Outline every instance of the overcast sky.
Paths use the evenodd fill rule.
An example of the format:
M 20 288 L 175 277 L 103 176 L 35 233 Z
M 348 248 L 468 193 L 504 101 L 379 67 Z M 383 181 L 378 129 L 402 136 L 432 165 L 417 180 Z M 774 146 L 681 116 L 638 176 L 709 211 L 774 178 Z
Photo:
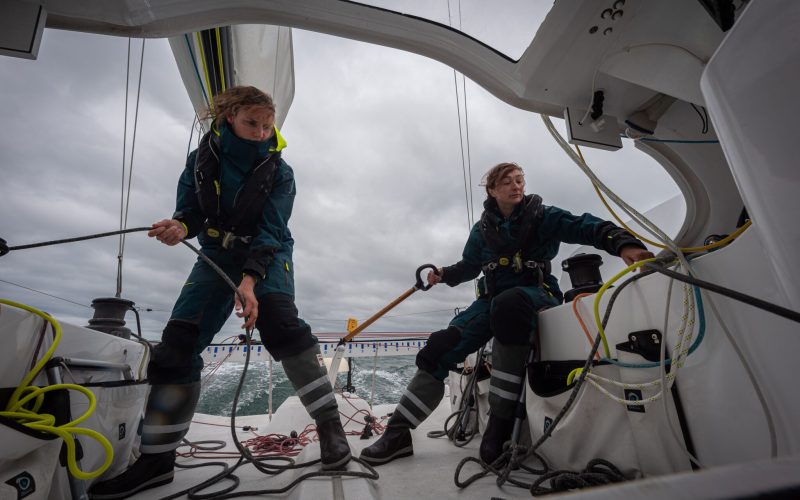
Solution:
M 453 70 L 436 61 L 392 49 L 294 29 L 295 96 L 282 131 L 289 145 L 283 157 L 296 172 L 297 196 L 290 224 L 295 240 L 296 303 L 315 332 L 343 331 L 347 317 L 365 319 L 413 285 L 415 268 L 426 262 L 447 266 L 459 260 L 468 229 Z M 11 246 L 119 229 L 127 39 L 46 29 L 37 61 L 0 57 L 0 107 L 5 128 L 0 137 L 0 234 Z M 466 88 L 474 215 L 478 219 L 485 193 L 478 183 L 485 170 L 502 161 L 516 161 L 525 168 L 529 191 L 541 194 L 547 204 L 609 218 L 586 178 L 551 139 L 537 115 L 508 106 L 467 80 Z M 193 113 L 166 40 L 147 40 L 127 227 L 146 226 L 173 213 L 176 182 L 184 165 Z M 91 299 L 115 295 L 119 238 L 113 237 L 9 253 L 0 259 L 0 296 L 47 310 L 61 320 L 84 326 L 92 314 Z M 183 246 L 167 247 L 138 232 L 127 237 L 124 256 L 122 296 L 154 311 L 141 313 L 146 336 L 157 339 L 196 256 Z M 639 210 L 646 210 L 679 192 L 664 170 L 626 140 L 621 152 L 583 151 L 600 177 Z M 432 331 L 445 327 L 456 307 L 464 307 L 474 299 L 470 283 L 453 288 L 442 285 L 414 294 L 368 331 Z M 222 332 L 238 333 L 238 321 L 231 320 Z M 140 40 L 133 41 L 133 59 L 138 63 Z M 128 111 L 133 117 L 134 92 L 132 88 Z M 53 298 L 9 283 L 61 297 Z M 562 245 L 562 257 L 571 250 Z

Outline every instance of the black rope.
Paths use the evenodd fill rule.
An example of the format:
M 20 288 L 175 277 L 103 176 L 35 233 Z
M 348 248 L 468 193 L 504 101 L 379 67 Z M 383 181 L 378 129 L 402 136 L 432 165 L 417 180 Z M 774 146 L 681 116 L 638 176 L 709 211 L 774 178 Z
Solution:
M 446 436 L 451 440 L 456 447 L 462 447 L 471 442 L 477 433 L 477 421 L 478 381 L 479 369 L 483 363 L 483 354 L 485 349 L 485 345 L 480 348 L 476 360 L 476 365 L 468 378 L 466 386 L 463 388 L 458 410 L 449 415 L 445 421 L 443 430 L 435 431 L 429 431 L 426 437 L 433 438 L 438 438 Z M 458 431 L 464 427 L 464 421 L 470 417 L 475 418 L 471 423 L 471 429 L 467 429 L 463 434 Z M 455 421 L 451 427 L 449 424 L 455 417 Z
M 672 278 L 728 297 L 766 311 L 796 322 L 800 322 L 800 313 L 767 301 L 706 281 L 668 269 L 660 265 L 653 263 L 647 263 L 645 267 L 665 275 Z
M 305 479 L 316 477 L 358 477 L 375 480 L 379 478 L 378 472 L 368 464 L 354 457 L 351 459 L 362 465 L 369 472 L 351 471 L 317 471 L 303 474 L 287 485 L 280 488 L 233 492 L 239 486 L 239 479 L 232 473 L 243 465 L 251 464 L 262 473 L 269 475 L 277 475 L 287 470 L 304 468 L 319 463 L 320 459 L 302 463 L 296 463 L 290 457 L 255 457 L 248 448 L 242 445 L 237 435 L 236 418 L 238 404 L 249 367 L 253 329 L 249 327 L 246 332 L 245 345 L 247 346 L 244 366 L 233 399 L 230 422 L 230 430 L 233 443 L 241 455 L 240 459 L 233 467 L 227 468 L 215 476 L 183 492 L 192 500 L 222 499 L 261 494 L 278 494 L 288 491 Z M 207 256 L 187 241 L 180 241 L 188 247 L 213 269 L 239 297 L 240 303 L 244 305 L 244 298 L 238 288 L 223 270 Z M 220 491 L 207 494 L 197 493 L 226 479 L 234 482 L 234 484 Z M 285 462 L 289 465 L 269 464 L 268 461 Z M 176 497 L 169 495 L 168 499 Z
M 523 446 L 512 443 L 506 451 L 491 464 L 487 464 L 478 458 L 472 457 L 467 457 L 461 460 L 455 469 L 454 480 L 456 486 L 463 489 L 479 479 L 491 473 L 497 475 L 497 483 L 500 487 L 506 482 L 522 488 L 532 489 L 534 484 L 525 483 L 510 476 L 511 470 L 520 469 L 536 475 L 546 475 L 549 471 L 549 466 L 546 461 L 537 451 L 551 435 L 573 404 L 587 376 L 595 355 L 599 348 L 601 337 L 598 333 L 583 367 L 568 399 L 562 408 L 543 434 L 534 444 L 527 449 Z M 630 284 L 656 272 L 649 270 L 634 275 L 622 282 L 614 290 L 609 300 L 602 322 L 603 329 L 607 325 L 614 304 L 621 291 Z M 461 471 L 466 464 L 472 462 L 476 463 L 483 469 L 463 481 L 459 478 Z M 533 456 L 543 465 L 543 469 L 534 469 L 521 463 Z
M 148 231 L 152 229 L 152 227 L 139 227 L 137 228 L 133 228 L 95 234 L 84 236 L 65 239 L 48 241 L 23 245 L 12 246 L 7 248 L 8 251 L 20 250 L 40 247 L 86 240 L 135 232 Z M 0 255 L 5 255 L 1 251 Z
M 626 481 L 627 479 L 618 468 L 608 461 L 601 459 L 592 459 L 582 471 L 578 472 L 566 470 L 559 470 L 548 472 L 536 480 L 531 487 L 532 495 L 537 496 L 583 488 L 597 486 Z M 549 480 L 551 485 L 549 488 L 540 486 Z
M 278 494 L 289 490 L 303 480 L 314 477 L 358 477 L 375 480 L 379 478 L 377 471 L 368 464 L 356 458 L 351 459 L 361 465 L 369 472 L 351 471 L 317 471 L 304 474 L 282 488 L 233 492 L 240 484 L 240 479 L 232 473 L 240 466 L 249 463 L 264 474 L 275 475 L 287 470 L 303 468 L 319 463 L 320 459 L 298 464 L 288 457 L 254 457 L 250 451 L 240 443 L 236 431 L 235 419 L 239 400 L 250 361 L 251 343 L 253 331 L 251 327 L 247 331 L 246 343 L 247 347 L 245 363 L 235 394 L 232 409 L 230 429 L 234 444 L 242 456 L 233 467 L 224 462 L 212 462 L 203 464 L 185 465 L 176 463 L 177 467 L 192 468 L 204 466 L 218 465 L 223 467 L 223 471 L 203 482 L 190 488 L 163 498 L 165 500 L 187 495 L 191 499 L 201 500 L 230 498 L 260 494 Z M 8 247 L 4 240 L 0 240 L 0 256 L 9 251 L 40 247 L 141 231 L 149 231 L 152 227 L 140 227 L 59 240 L 54 240 L 31 244 Z M 237 286 L 219 266 L 189 242 L 180 241 L 194 252 L 218 274 L 235 293 L 243 306 L 246 301 Z M 222 481 L 224 479 L 234 483 L 220 491 L 208 494 L 199 494 L 198 492 Z M 287 462 L 290 465 L 264 464 L 267 460 Z M 135 309 L 137 326 L 140 330 L 139 313 Z M 143 340 L 141 334 L 135 336 Z

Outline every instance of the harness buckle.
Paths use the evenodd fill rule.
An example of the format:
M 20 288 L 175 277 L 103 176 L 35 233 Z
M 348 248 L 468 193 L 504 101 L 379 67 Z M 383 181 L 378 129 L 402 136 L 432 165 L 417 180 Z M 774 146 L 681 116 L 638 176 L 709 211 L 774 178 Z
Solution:
M 224 249 L 229 249 L 235 237 L 235 234 L 230 232 L 224 231 L 222 240 L 221 244 Z
M 513 269 L 515 273 L 518 273 L 522 271 L 523 267 L 523 263 L 521 255 L 521 251 L 519 251 L 514 254 L 513 259 Z

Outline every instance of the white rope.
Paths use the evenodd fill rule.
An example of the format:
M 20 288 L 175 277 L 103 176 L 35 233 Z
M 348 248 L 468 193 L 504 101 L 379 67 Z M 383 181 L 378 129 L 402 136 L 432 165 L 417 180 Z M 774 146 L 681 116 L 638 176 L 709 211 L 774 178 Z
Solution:
M 559 145 L 592 181 L 597 187 L 607 195 L 629 216 L 642 227 L 667 246 L 676 256 L 679 261 L 679 266 L 687 275 L 694 276 L 693 270 L 677 244 L 647 219 L 622 200 L 601 182 L 566 142 L 554 127 L 548 116 L 541 115 L 546 127 Z M 720 325 L 726 337 L 733 347 L 736 354 L 745 369 L 747 375 L 755 391 L 766 418 L 770 439 L 771 457 L 777 457 L 777 437 L 773 417 L 760 384 L 744 354 L 719 313 L 711 294 L 706 293 L 706 300 L 710 307 L 715 318 Z M 678 369 L 682 365 L 682 361 L 675 364 Z M 689 349 L 684 347 L 687 354 Z

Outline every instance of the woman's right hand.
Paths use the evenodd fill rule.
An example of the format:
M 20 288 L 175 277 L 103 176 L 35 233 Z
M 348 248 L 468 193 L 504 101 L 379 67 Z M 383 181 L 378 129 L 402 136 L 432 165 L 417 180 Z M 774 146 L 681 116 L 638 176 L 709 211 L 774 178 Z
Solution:
M 433 270 L 428 272 L 427 279 L 428 284 L 432 286 L 441 282 L 442 268 L 437 268 L 435 274 Z
M 237 317 L 244 318 L 244 322 L 241 329 L 249 329 L 254 327 L 257 319 L 258 311 L 258 301 L 254 293 L 255 283 L 255 279 L 249 275 L 245 275 L 239 285 L 238 290 L 244 298 L 245 303 L 241 304 L 239 293 L 235 294 L 235 309 Z
M 152 225 L 152 229 L 147 233 L 149 237 L 155 237 L 161 242 L 169 246 L 174 246 L 183 240 L 187 235 L 185 226 L 179 221 L 175 219 L 166 219 L 155 223 Z

